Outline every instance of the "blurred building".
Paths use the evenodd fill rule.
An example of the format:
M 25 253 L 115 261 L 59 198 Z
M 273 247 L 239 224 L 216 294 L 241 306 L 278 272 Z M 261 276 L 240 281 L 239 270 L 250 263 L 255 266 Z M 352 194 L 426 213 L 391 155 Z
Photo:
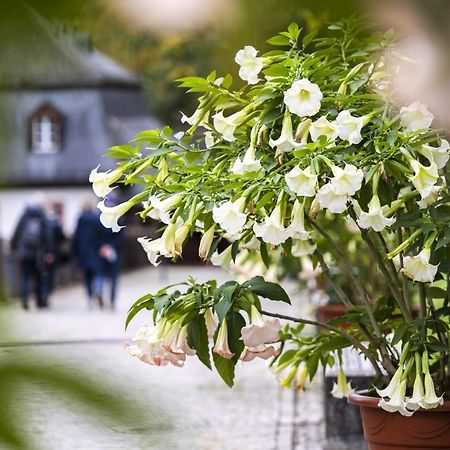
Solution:
M 3 243 L 3 253 L 31 193 L 37 189 L 61 209 L 63 226 L 67 234 L 71 235 L 82 202 L 93 195 L 87 179 L 91 170 L 101 162 L 102 170 L 112 168 L 114 161 L 102 157 L 110 146 L 127 143 L 139 130 L 157 127 L 156 121 L 150 114 L 138 77 L 110 58 L 91 47 L 86 39 L 80 39 L 49 23 L 20 1 L 14 3 L 14 10 L 7 20 L 1 20 L 0 35 L 0 141 L 0 239 Z

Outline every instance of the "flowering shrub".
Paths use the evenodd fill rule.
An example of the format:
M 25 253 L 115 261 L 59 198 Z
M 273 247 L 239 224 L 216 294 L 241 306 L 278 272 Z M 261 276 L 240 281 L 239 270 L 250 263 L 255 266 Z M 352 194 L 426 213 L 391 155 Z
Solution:
M 183 245 L 194 231 L 202 233 L 199 256 L 231 271 L 242 256 L 256 251 L 269 267 L 272 253 L 278 249 L 298 261 L 307 256 L 319 268 L 349 312 L 328 324 L 263 311 L 259 297 L 290 302 L 283 288 L 258 276 L 242 284 L 231 281 L 219 287 L 212 281 L 200 285 L 191 280 L 183 287 L 166 289 L 138 300 L 129 311 L 128 322 L 143 308 L 152 311 L 156 328 L 142 327 L 127 350 L 148 364 L 182 366 L 186 356 L 194 354 L 210 368 L 210 347 L 217 372 L 232 386 L 236 361 L 275 357 L 272 364 L 283 385 L 303 389 L 319 367 L 340 363 L 338 381 L 332 393 L 340 398 L 352 391 L 341 363 L 341 350 L 352 346 L 373 364 L 382 408 L 409 416 L 418 408 L 432 408 L 442 403 L 449 390 L 449 276 L 450 208 L 446 178 L 450 144 L 430 128 L 435 117 L 421 101 L 399 107 L 390 100 L 383 52 L 394 43 L 390 34 L 369 35 L 361 22 L 355 19 L 330 26 L 334 36 L 317 37 L 315 32 L 300 38 L 300 31 L 295 24 L 267 42 L 277 48 L 262 55 L 249 45 L 235 54 L 241 79 L 246 82 L 243 88 L 233 91 L 231 75 L 181 78 L 180 85 L 200 97 L 197 110 L 189 117 L 182 115 L 182 122 L 190 125 L 188 131 L 174 134 L 170 128 L 140 132 L 131 144 L 111 148 L 110 156 L 123 159 L 115 171 L 101 174 L 95 169 L 91 176 L 95 192 L 104 197 L 116 181 L 143 187 L 141 192 L 126 202 L 109 209 L 100 201 L 101 223 L 117 232 L 117 219 L 133 206 L 141 205 L 141 218 L 151 217 L 167 224 L 161 238 L 138 238 L 151 263 L 157 267 L 163 257 L 175 259 L 182 255 Z M 359 278 L 357 257 L 329 227 L 350 227 L 385 281 L 385 292 L 375 298 L 369 284 Z M 332 275 L 335 266 L 353 283 L 354 295 L 350 298 Z M 306 324 L 318 325 L 322 330 L 314 334 L 302 332 Z M 410 307 L 417 298 L 420 306 L 419 317 L 414 319 Z M 222 240 L 231 244 L 219 253 L 218 245 Z M 290 321 L 282 329 L 279 319 Z

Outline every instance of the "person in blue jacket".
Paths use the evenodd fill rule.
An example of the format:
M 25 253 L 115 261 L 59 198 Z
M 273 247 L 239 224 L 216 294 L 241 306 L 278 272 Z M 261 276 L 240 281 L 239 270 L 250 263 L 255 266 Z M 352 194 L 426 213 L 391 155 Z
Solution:
M 94 301 L 98 301 L 101 308 L 103 305 L 101 286 L 101 282 L 102 262 L 100 256 L 100 249 L 102 245 L 102 241 L 103 227 L 99 218 L 100 214 L 90 201 L 86 201 L 82 207 L 82 211 L 78 219 L 76 229 L 73 237 L 72 250 L 76 260 L 83 273 L 84 283 L 90 307 Z

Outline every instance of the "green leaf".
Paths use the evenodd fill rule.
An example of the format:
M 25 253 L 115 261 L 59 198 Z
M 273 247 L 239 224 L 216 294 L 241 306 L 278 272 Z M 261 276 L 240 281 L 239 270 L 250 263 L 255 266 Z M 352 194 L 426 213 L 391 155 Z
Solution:
M 268 254 L 267 245 L 267 244 L 262 241 L 261 240 L 260 247 L 260 254 L 263 262 L 266 267 L 269 268 L 270 266 L 270 258 Z
M 404 323 L 397 327 L 397 328 L 394 334 L 394 336 L 392 340 L 392 345 L 396 345 L 402 338 L 410 326 L 408 323 Z
M 268 39 L 266 42 L 272 45 L 277 46 L 288 46 L 290 42 L 289 38 L 285 36 L 279 35 L 273 37 Z
M 127 328 L 130 322 L 134 317 L 137 313 L 143 309 L 146 309 L 151 310 L 154 306 L 154 300 L 152 294 L 146 294 L 138 299 L 130 308 L 127 314 L 126 320 L 125 323 L 125 329 Z
M 263 277 L 257 276 L 241 285 L 243 287 L 260 296 L 276 301 L 282 301 L 290 304 L 290 300 L 289 297 L 285 291 L 279 284 L 265 281 Z
M 167 305 L 170 299 L 170 296 L 166 294 L 162 295 L 157 297 L 155 297 L 154 304 L 155 309 L 159 312 L 161 312 L 163 308 Z
M 313 40 L 317 33 L 317 30 L 314 31 L 306 35 L 303 39 L 302 44 L 303 42 L 303 47 L 307 47 L 312 40 Z
M 213 359 L 214 365 L 219 375 L 230 388 L 233 387 L 234 383 L 235 367 L 235 363 L 231 360 L 224 358 L 216 353 L 213 352 Z
M 429 287 L 426 292 L 427 292 L 427 296 L 428 296 L 431 298 L 445 298 L 447 294 L 445 290 L 437 287 Z
M 226 316 L 233 304 L 233 295 L 239 285 L 234 281 L 229 281 L 224 284 L 218 288 L 215 294 L 216 299 L 217 298 L 221 300 L 215 305 L 215 310 L 218 315 L 219 321 L 222 322 Z
M 187 329 L 187 338 L 189 347 L 196 350 L 197 357 L 205 366 L 211 369 L 211 365 L 209 352 L 208 335 L 207 329 L 203 315 L 199 315 L 189 322 Z

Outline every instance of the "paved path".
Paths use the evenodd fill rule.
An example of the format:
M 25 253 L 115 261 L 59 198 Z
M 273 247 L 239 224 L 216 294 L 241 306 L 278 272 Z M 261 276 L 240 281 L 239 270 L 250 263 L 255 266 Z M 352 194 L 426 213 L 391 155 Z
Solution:
M 117 311 L 88 310 L 81 287 L 77 286 L 60 290 L 54 295 L 51 311 L 22 311 L 17 305 L 7 308 L 9 328 L 7 337 L 3 335 L 1 341 L 13 344 L 35 342 L 33 346 L 0 348 L 0 358 L 7 355 L 11 360 L 22 359 L 31 352 L 53 365 L 73 368 L 75 373 L 88 373 L 90 379 L 105 386 L 112 386 L 111 395 L 129 399 L 145 407 L 144 413 L 132 424 L 111 425 L 100 418 L 93 418 L 84 410 L 56 395 L 53 388 L 42 383 L 29 385 L 8 394 L 15 402 L 17 410 L 27 415 L 23 425 L 24 433 L 31 433 L 42 450 L 304 450 L 322 450 L 330 447 L 323 442 L 323 420 L 320 382 L 315 384 L 304 394 L 297 396 L 292 391 L 279 388 L 265 362 L 259 360 L 237 366 L 236 385 L 234 389 L 227 388 L 215 373 L 209 371 L 194 358 L 189 358 L 184 368 L 148 366 L 128 356 L 122 349 L 122 343 L 132 335 L 133 329 L 146 319 L 137 317 L 129 333 L 125 334 L 123 326 L 125 314 L 130 304 L 141 295 L 192 275 L 200 281 L 213 278 L 225 281 L 230 276 L 217 269 L 201 267 L 167 267 L 149 268 L 122 276 Z M 332 445 L 333 450 L 345 450 L 351 447 Z M 276 305 L 283 309 L 289 305 Z

